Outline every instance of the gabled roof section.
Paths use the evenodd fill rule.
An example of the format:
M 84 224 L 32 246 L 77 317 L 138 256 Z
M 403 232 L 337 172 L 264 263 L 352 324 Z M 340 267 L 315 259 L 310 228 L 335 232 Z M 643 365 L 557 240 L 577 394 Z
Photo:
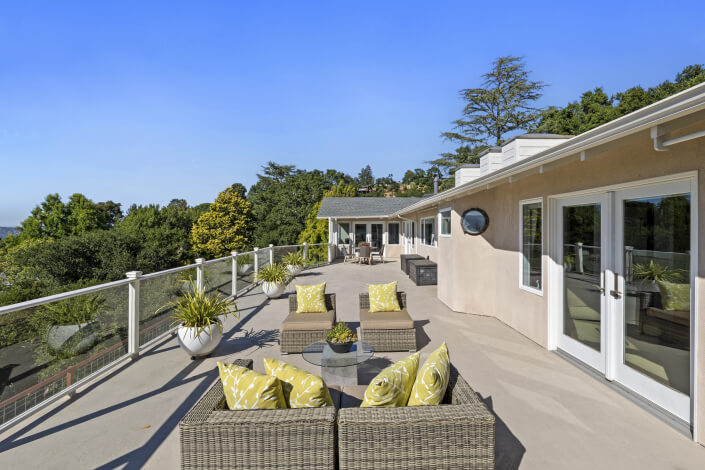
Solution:
M 414 197 L 392 197 L 388 198 L 382 197 L 327 197 L 323 199 L 317 218 L 359 218 L 382 217 L 388 217 L 396 212 L 420 201 L 422 198 Z

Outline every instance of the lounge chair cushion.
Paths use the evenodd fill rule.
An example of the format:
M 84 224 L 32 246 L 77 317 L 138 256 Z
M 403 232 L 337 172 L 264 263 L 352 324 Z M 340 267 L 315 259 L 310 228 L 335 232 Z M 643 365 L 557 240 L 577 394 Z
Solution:
M 371 382 L 367 388 L 361 407 L 399 407 L 406 406 L 415 380 L 419 362 L 420 353 L 417 352 L 395 363 L 381 371 Z
M 690 311 L 690 299 L 691 295 L 690 290 L 690 284 L 684 283 L 674 283 L 666 281 L 658 281 L 658 285 L 664 310 L 671 311 Z
M 441 403 L 445 395 L 450 376 L 450 364 L 448 350 L 445 341 L 441 346 L 431 353 L 419 371 L 415 380 L 407 406 L 437 405 Z
M 278 378 L 260 373 L 239 365 L 218 362 L 219 373 L 228 407 L 231 410 L 272 409 L 286 408 L 281 383 Z
M 383 312 L 400 311 L 401 309 L 397 297 L 397 281 L 385 284 L 368 284 L 370 312 Z
M 362 330 L 389 329 L 410 329 L 414 328 L 414 324 L 413 320 L 408 313 L 406 309 L 395 312 L 381 312 L 371 313 L 365 309 L 360 309 L 360 322 Z
M 332 328 L 335 320 L 335 312 L 331 310 L 324 313 L 299 313 L 293 312 L 288 315 L 282 324 L 282 330 L 297 330 L 301 331 L 320 330 L 328 330 Z
M 322 378 L 307 372 L 293 365 L 270 358 L 264 358 L 265 372 L 269 375 L 276 377 L 281 381 L 285 401 L 288 408 L 310 408 L 328 406 L 333 406 L 333 404 L 329 390 Z
M 325 300 L 325 292 L 326 282 L 314 285 L 296 285 L 297 301 L 297 313 L 325 313 L 327 310 Z

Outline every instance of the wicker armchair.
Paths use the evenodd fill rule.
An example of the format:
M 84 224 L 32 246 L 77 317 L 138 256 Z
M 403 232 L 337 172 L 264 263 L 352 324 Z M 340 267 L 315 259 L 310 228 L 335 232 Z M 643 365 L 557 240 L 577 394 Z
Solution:
M 297 296 L 293 295 L 289 296 L 289 314 L 282 324 L 280 332 L 280 349 L 282 354 L 297 353 L 301 353 L 305 347 L 315 342 L 325 340 L 327 332 L 335 325 L 336 317 L 336 298 L 335 294 L 325 294 L 326 307 L 328 311 L 324 313 L 297 313 Z
M 335 437 L 336 411 L 334 407 L 298 409 L 248 410 L 232 411 L 227 408 L 220 378 L 182 419 L 179 424 L 182 469 L 215 469 L 236 468 L 240 470 L 253 469 L 336 469 Z M 236 364 L 252 368 L 252 360 L 235 360 Z
M 413 469 L 494 469 L 495 417 L 451 364 L 451 376 L 448 388 L 442 405 L 392 408 L 340 408 L 338 416 L 338 454 L 340 470 Z
M 406 292 L 397 292 L 401 312 L 369 312 L 369 293 L 359 293 L 360 323 L 361 339 L 372 345 L 375 351 L 416 351 L 416 333 L 413 320 L 407 312 Z

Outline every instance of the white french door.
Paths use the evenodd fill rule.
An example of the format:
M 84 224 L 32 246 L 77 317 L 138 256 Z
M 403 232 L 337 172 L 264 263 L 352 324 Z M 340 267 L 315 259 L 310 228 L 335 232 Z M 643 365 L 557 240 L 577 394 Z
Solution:
M 552 235 L 554 265 L 552 293 L 552 322 L 556 346 L 604 375 L 607 379 L 616 381 L 684 421 L 691 422 L 694 367 L 693 344 L 695 293 L 693 289 L 697 267 L 697 227 L 696 180 L 690 177 L 652 182 L 636 183 L 588 194 L 555 198 L 553 215 L 555 223 Z
M 404 251 L 405 254 L 411 254 L 415 253 L 416 248 L 415 247 L 415 222 L 411 221 L 406 221 L 403 223 Z
M 607 264 L 606 252 L 608 228 L 605 214 L 607 198 L 604 194 L 566 198 L 559 201 L 557 213 L 559 227 L 557 244 L 561 275 L 557 292 L 561 309 L 557 324 L 558 328 L 558 347 L 600 372 L 605 373 L 605 351 L 606 335 L 604 326 L 606 318 L 605 271 Z

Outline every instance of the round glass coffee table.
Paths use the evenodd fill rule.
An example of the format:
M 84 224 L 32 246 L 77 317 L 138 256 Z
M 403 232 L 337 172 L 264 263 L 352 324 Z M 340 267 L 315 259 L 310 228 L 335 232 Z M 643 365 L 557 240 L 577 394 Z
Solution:
M 358 385 L 357 370 L 357 366 L 373 357 L 374 353 L 374 349 L 370 344 L 363 341 L 356 341 L 352 346 L 349 352 L 345 353 L 335 353 L 325 341 L 321 341 L 308 345 L 302 352 L 303 358 L 309 363 L 320 366 L 323 380 L 328 384 L 343 385 Z

